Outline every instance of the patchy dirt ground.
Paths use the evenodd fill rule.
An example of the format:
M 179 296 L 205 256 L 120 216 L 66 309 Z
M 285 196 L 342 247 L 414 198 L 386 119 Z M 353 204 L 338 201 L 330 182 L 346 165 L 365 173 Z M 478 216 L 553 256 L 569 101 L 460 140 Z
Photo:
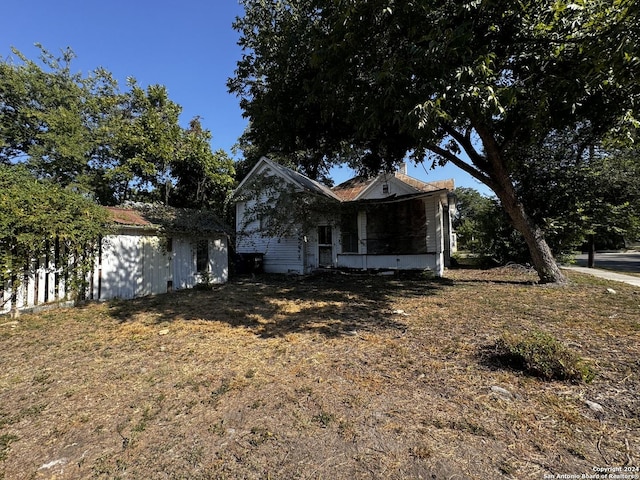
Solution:
M 0 318 L 0 479 L 214 479 L 223 478 L 272 479 L 543 478 L 544 474 L 594 474 L 594 468 L 627 467 L 640 467 L 640 291 L 629 286 L 615 285 L 616 294 L 606 292 L 609 284 L 573 274 L 573 285 L 559 288 L 535 285 L 534 274 L 515 269 L 449 271 L 447 280 L 356 275 L 335 275 L 298 279 L 277 277 L 237 280 L 212 291 L 190 291 L 126 302 L 99 304 L 20 317 L 17 325 Z M 497 365 L 490 357 L 490 347 L 504 331 L 517 331 L 537 327 L 556 336 L 592 363 L 599 374 L 591 384 L 546 382 Z M 585 401 L 597 402 L 603 411 L 594 410 Z

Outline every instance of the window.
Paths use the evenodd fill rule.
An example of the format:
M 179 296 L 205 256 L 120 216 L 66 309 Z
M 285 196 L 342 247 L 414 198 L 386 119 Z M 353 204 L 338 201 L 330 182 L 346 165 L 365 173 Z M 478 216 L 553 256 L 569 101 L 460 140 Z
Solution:
M 357 234 L 350 232 L 342 232 L 342 253 L 358 253 L 358 239 Z
M 318 226 L 318 245 L 332 245 L 332 230 L 331 226 Z
M 197 272 L 208 272 L 209 268 L 209 244 L 208 240 L 198 240 L 196 247 L 196 262 Z
M 341 216 L 341 235 L 342 253 L 358 253 L 358 235 L 357 214 L 355 213 L 346 213 Z
M 387 204 L 379 204 L 371 205 L 367 212 L 367 253 L 391 255 L 398 254 L 418 254 L 427 253 L 427 226 L 425 206 L 423 200 L 415 199 L 409 201 Z
M 318 226 L 318 265 L 321 267 L 331 267 L 333 263 L 332 230 L 332 226 Z

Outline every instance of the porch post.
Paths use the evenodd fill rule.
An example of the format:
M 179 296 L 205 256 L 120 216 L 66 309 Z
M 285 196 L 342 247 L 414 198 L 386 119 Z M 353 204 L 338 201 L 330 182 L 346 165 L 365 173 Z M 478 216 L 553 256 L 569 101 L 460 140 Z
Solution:
M 440 277 L 444 276 L 444 255 L 443 216 L 443 212 L 442 203 L 437 200 L 435 212 L 436 218 L 436 233 L 435 231 L 436 239 L 436 275 Z

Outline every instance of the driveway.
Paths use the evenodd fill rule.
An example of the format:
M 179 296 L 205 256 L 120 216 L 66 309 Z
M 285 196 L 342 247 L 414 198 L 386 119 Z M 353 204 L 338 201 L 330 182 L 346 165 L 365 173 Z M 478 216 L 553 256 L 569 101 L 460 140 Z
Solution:
M 640 273 L 640 252 L 626 252 L 604 253 L 597 252 L 595 256 L 595 268 L 605 269 L 622 272 L 631 272 Z M 587 267 L 587 254 L 581 254 L 576 257 L 576 266 Z

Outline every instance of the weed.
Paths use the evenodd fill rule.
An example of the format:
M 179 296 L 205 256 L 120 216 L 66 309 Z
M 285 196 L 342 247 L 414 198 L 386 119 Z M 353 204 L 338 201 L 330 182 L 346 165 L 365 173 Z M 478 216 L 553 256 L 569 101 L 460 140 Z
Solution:
M 313 388 L 309 386 L 304 386 L 297 388 L 295 391 L 301 395 L 311 396 L 313 392 Z
M 9 434 L 0 435 L 0 461 L 4 461 L 7 457 L 8 451 L 11 443 L 19 439 L 17 436 Z
M 24 407 L 26 408 L 21 409 L 18 415 L 18 419 L 25 417 L 37 417 L 43 412 L 47 405 L 45 404 L 37 404 L 29 407 Z M 18 420 L 16 419 L 14 422 Z
M 323 411 L 313 417 L 312 416 L 312 420 L 319 423 L 322 428 L 327 428 L 329 425 L 334 419 L 334 415 L 330 414 L 327 413 Z
M 43 372 L 39 372 L 33 377 L 32 384 L 34 385 L 38 384 L 45 385 L 52 383 L 54 380 L 50 378 L 51 374 L 50 373 L 46 371 L 41 371 Z
M 188 451 L 186 454 L 186 461 L 192 466 L 198 466 L 202 461 L 204 457 L 204 447 L 195 443 Z
M 208 428 L 208 432 L 219 436 L 223 436 L 226 432 L 226 428 L 224 426 L 224 420 L 221 419 L 220 421 L 216 423 L 209 426 Z
M 532 375 L 548 380 L 554 379 L 589 382 L 594 379 L 595 373 L 591 366 L 584 361 L 579 355 L 569 349 L 553 336 L 539 330 L 534 330 L 525 334 L 517 334 L 505 333 L 496 343 L 495 348 L 497 356 L 505 363 L 515 368 L 520 369 Z
M 229 379 L 222 379 L 220 386 L 211 392 L 211 396 L 210 403 L 215 406 L 220 401 L 220 397 L 231 390 L 231 383 Z
M 573 455 L 582 460 L 586 460 L 586 455 L 584 450 L 582 446 L 578 446 L 574 447 L 570 447 L 567 449 L 569 453 Z
M 415 447 L 410 450 L 411 455 L 415 457 L 415 458 L 424 459 L 430 458 L 433 454 L 432 450 L 429 446 L 425 444 L 422 444 Z
M 511 475 L 515 474 L 517 470 L 513 465 L 506 461 L 504 461 L 499 464 L 498 468 L 503 474 L 507 475 Z
M 262 427 L 253 427 L 250 432 L 252 436 L 248 443 L 255 447 L 260 445 L 273 438 L 274 438 L 274 434 L 267 429 Z
M 0 410 L 0 428 L 5 427 L 3 426 L 8 425 L 14 423 L 13 419 L 10 415 L 5 412 Z

